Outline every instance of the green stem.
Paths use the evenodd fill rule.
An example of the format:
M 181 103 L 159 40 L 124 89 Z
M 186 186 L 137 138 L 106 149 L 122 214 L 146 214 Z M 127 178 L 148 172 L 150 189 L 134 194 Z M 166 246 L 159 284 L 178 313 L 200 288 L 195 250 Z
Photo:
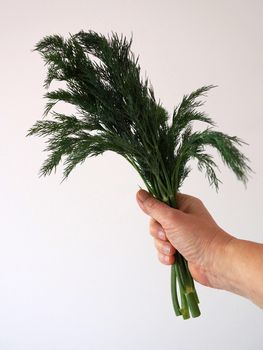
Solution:
M 190 317 L 187 300 L 185 293 L 185 289 L 181 274 L 178 262 L 173 265 L 175 266 L 176 276 L 177 276 L 180 293 L 181 300 L 181 304 L 180 311 L 184 319 L 188 319 Z
M 187 264 L 186 265 L 186 261 L 183 256 L 181 256 L 178 252 L 177 256 L 179 268 L 179 272 L 184 286 L 185 294 L 186 300 L 187 298 L 188 307 L 191 313 L 192 317 L 198 317 L 200 314 L 200 310 L 198 304 L 199 302 L 195 288 L 194 283 Z
M 190 273 L 188 265 L 186 259 L 183 258 L 183 261 L 185 265 L 185 270 L 188 276 L 190 282 L 194 291 L 194 293 L 197 303 L 199 303 L 199 299 L 195 289 L 194 283 L 191 273 Z
M 173 305 L 176 316 L 180 316 L 181 314 L 180 308 L 177 295 L 177 278 L 176 274 L 175 265 L 174 263 L 171 267 L 171 292 Z
M 176 256 L 176 262 L 172 265 L 171 270 L 171 290 L 173 305 L 176 316 L 182 315 L 184 319 L 190 318 L 190 311 L 192 317 L 198 317 L 200 314 L 200 310 L 198 305 L 199 301 L 197 295 L 192 277 L 189 271 L 188 267 L 185 263 L 185 259 L 177 251 Z M 181 306 L 179 303 L 177 293 L 177 282 L 179 287 Z

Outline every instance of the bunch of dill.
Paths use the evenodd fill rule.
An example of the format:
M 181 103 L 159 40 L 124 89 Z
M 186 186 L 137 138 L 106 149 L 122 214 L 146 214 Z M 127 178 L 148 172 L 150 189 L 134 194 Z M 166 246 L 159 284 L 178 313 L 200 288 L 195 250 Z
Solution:
M 84 162 L 87 157 L 96 156 L 106 151 L 113 151 L 124 157 L 139 173 L 150 193 L 158 199 L 176 208 L 176 195 L 191 170 L 189 164 L 192 159 L 196 159 L 199 170 L 205 171 L 210 184 L 217 189 L 220 182 L 215 171 L 217 166 L 212 156 L 206 152 L 206 146 L 212 146 L 219 152 L 223 161 L 236 175 L 238 179 L 246 183 L 249 170 L 248 160 L 238 149 L 244 142 L 235 136 L 230 136 L 214 130 L 214 123 L 205 113 L 197 110 L 203 103 L 198 99 L 214 86 L 204 86 L 188 95 L 184 95 L 182 101 L 174 110 L 170 119 L 167 112 L 155 98 L 153 89 L 147 78 L 142 81 L 138 61 L 131 50 L 132 38 L 128 41 L 124 36 L 112 33 L 106 37 L 93 31 L 86 32 L 82 30 L 66 39 L 59 35 L 46 36 L 36 44 L 34 50 L 40 53 L 48 67 L 44 87 L 48 89 L 53 80 L 66 82 L 66 89 L 61 88 L 45 93 L 44 97 L 48 99 L 43 116 L 52 115 L 51 120 L 38 120 L 29 130 L 27 136 L 34 135 L 48 137 L 46 149 L 49 153 L 40 170 L 40 175 L 49 175 L 63 161 L 63 180 L 67 178 L 76 165 Z M 182 315 L 184 319 L 200 316 L 199 303 L 193 279 L 189 271 L 187 262 L 177 250 L 174 264 L 171 270 L 171 287 L 173 304 L 176 315 Z M 76 114 L 68 115 L 55 112 L 52 108 L 61 100 L 76 107 Z M 193 131 L 192 121 L 201 121 L 209 126 L 202 131 Z

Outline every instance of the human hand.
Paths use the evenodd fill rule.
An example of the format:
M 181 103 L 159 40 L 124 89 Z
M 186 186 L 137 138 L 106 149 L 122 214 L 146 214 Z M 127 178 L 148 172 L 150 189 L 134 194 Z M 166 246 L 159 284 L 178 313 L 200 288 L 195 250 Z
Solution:
M 208 286 L 220 288 L 217 279 L 215 278 L 223 251 L 228 244 L 234 237 L 230 235 L 218 226 L 202 202 L 197 198 L 185 194 L 177 193 L 176 200 L 178 209 L 172 208 L 151 196 L 148 192 L 141 190 L 137 193 L 137 201 L 142 210 L 151 217 L 150 224 L 150 233 L 154 238 L 154 242 L 158 252 L 158 256 L 160 261 L 165 264 L 170 265 L 174 263 L 176 249 L 183 255 L 188 262 L 189 269 L 194 279 L 200 283 Z

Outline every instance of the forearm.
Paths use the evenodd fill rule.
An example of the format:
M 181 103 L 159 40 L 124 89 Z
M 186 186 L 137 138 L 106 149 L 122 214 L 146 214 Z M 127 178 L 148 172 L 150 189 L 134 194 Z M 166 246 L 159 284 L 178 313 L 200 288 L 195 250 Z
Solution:
M 213 270 L 210 276 L 210 284 L 216 288 L 224 289 L 234 293 L 238 294 L 247 298 L 262 308 L 263 308 L 263 244 L 255 243 L 250 241 L 238 239 L 233 237 L 227 243 L 226 245 L 221 247 L 215 256 L 216 260 L 213 266 Z

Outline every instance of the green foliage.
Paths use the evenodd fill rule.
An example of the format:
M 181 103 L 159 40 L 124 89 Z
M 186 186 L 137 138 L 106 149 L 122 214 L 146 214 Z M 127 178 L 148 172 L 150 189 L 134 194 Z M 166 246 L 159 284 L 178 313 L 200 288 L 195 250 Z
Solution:
M 205 171 L 210 184 L 217 189 L 220 181 L 216 173 L 217 166 L 212 156 L 206 153 L 206 146 L 212 146 L 219 152 L 223 161 L 236 175 L 238 179 L 246 183 L 249 171 L 248 160 L 237 148 L 244 143 L 238 138 L 213 130 L 214 122 L 204 113 L 197 109 L 204 103 L 199 99 L 215 86 L 204 86 L 183 97 L 182 102 L 174 109 L 171 120 L 168 113 L 155 98 L 153 89 L 147 78 L 143 81 L 140 76 L 140 67 L 138 60 L 130 50 L 132 41 L 113 33 L 107 37 L 92 31 L 82 31 L 65 39 L 59 35 L 46 36 L 36 44 L 34 51 L 38 51 L 43 58 L 48 69 L 44 87 L 48 89 L 53 81 L 63 81 L 67 84 L 65 89 L 60 88 L 46 93 L 44 97 L 48 99 L 43 115 L 45 118 L 49 113 L 53 116 L 52 120 L 37 121 L 29 130 L 27 135 L 35 135 L 48 137 L 46 150 L 49 154 L 40 171 L 40 175 L 49 175 L 62 160 L 64 164 L 64 181 L 76 165 L 85 161 L 87 157 L 96 156 L 108 150 L 115 152 L 126 158 L 141 176 L 150 192 L 159 199 L 175 207 L 175 193 L 179 190 L 190 171 L 189 163 L 196 158 L 199 170 Z M 71 104 L 77 109 L 75 115 L 65 115 L 53 111 L 54 106 L 61 101 Z M 209 125 L 204 131 L 194 132 L 192 128 L 195 120 Z
M 197 120 L 214 126 L 213 121 L 204 113 L 197 110 L 203 103 L 198 99 L 214 86 L 205 86 L 183 97 L 182 102 L 173 110 L 172 125 L 168 125 L 169 115 L 160 103 L 156 102 L 153 90 L 147 79 L 142 82 L 138 60 L 130 50 L 132 41 L 113 33 L 108 38 L 93 31 L 86 32 L 82 31 L 65 39 L 59 35 L 46 36 L 37 43 L 34 50 L 40 52 L 48 68 L 47 76 L 43 86 L 49 88 L 53 80 L 66 81 L 67 88 L 47 92 L 44 97 L 48 99 L 43 115 L 45 118 L 58 102 L 63 101 L 76 107 L 76 115 L 69 116 L 53 112 L 54 120 L 38 121 L 29 131 L 28 135 L 50 136 L 46 150 L 51 152 L 40 170 L 40 175 L 49 175 L 64 158 L 64 180 L 77 164 L 82 162 L 88 157 L 100 154 L 108 150 L 114 151 L 126 158 L 141 175 L 148 189 L 157 197 L 164 200 L 168 197 L 171 189 L 174 193 L 180 188 L 189 171 L 188 164 L 192 158 L 197 158 L 198 168 L 206 171 L 210 184 L 218 188 L 219 181 L 215 171 L 216 165 L 212 157 L 205 152 L 205 146 L 209 145 L 217 149 L 226 165 L 231 168 L 239 179 L 246 183 L 248 170 L 247 159 L 236 147 L 242 144 L 241 140 L 213 130 L 209 128 L 202 132 L 192 132 L 191 123 Z

